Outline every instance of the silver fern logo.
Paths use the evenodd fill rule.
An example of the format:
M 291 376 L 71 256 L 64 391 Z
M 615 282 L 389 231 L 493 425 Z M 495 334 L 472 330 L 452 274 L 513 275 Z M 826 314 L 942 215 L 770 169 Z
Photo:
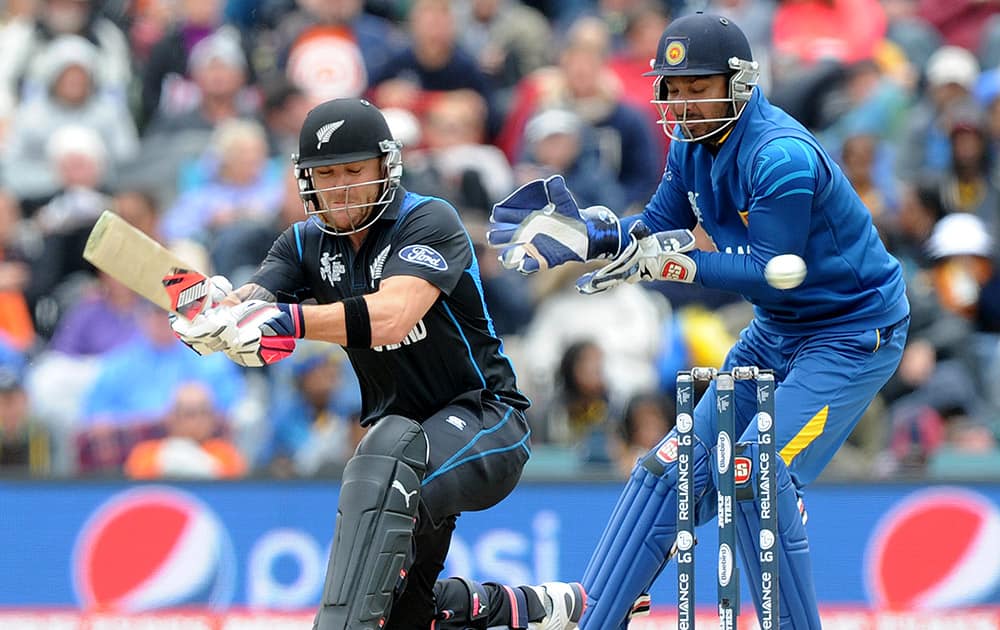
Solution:
M 387 245 L 376 257 L 374 261 L 370 266 L 370 275 L 372 287 L 374 289 L 375 284 L 382 276 L 384 264 L 389 254 L 392 245 Z
M 344 119 L 339 121 L 324 125 L 317 130 L 316 135 L 318 140 L 317 149 L 320 149 L 323 144 L 329 141 L 333 133 L 337 130 L 345 123 Z

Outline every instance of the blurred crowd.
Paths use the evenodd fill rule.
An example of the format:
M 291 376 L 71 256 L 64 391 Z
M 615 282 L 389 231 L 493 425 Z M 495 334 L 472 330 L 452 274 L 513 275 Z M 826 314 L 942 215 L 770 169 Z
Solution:
M 827 471 L 828 478 L 1000 478 L 1000 0 L 96 0 L 0 0 L 0 473 L 51 476 L 125 475 L 131 478 L 337 475 L 360 437 L 357 381 L 338 346 L 303 342 L 290 359 L 264 369 L 246 371 L 219 354 L 200 358 L 173 337 L 165 315 L 81 260 L 84 241 L 101 210 L 112 209 L 199 268 L 228 276 L 237 286 L 249 276 L 281 229 L 304 218 L 290 161 L 306 111 L 329 97 L 363 95 L 381 107 L 404 148 L 404 187 L 454 202 L 476 241 L 486 300 L 529 397 L 535 455 L 528 470 L 543 475 L 622 474 L 673 425 L 674 374 L 690 365 L 718 365 L 751 313 L 738 296 L 668 283 L 626 285 L 596 296 L 579 296 L 572 283 L 584 268 L 572 265 L 529 279 L 502 270 L 483 241 L 491 205 L 528 180 L 562 172 L 580 205 L 605 205 L 624 216 L 641 210 L 661 179 L 667 145 L 652 104 L 650 79 L 642 77 L 670 18 L 701 9 L 730 16 L 748 34 L 763 71 L 760 89 L 817 134 L 861 195 L 890 249 L 904 264 L 912 310 L 911 334 L 900 368 Z

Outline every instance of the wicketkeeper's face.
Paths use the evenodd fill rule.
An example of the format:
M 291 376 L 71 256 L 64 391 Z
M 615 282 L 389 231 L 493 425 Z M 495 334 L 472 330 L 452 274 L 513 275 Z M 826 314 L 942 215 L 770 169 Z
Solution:
M 373 211 L 380 198 L 386 181 L 382 170 L 383 158 L 372 158 L 365 160 L 340 164 L 319 166 L 312 169 L 312 179 L 324 211 L 319 213 L 319 217 L 328 225 L 338 231 L 350 231 L 363 224 Z
M 654 85 L 654 103 L 666 107 L 675 121 L 679 123 L 688 139 L 697 139 L 714 137 L 715 133 L 734 119 L 732 99 L 729 94 L 729 81 L 727 75 L 717 75 L 660 77 Z

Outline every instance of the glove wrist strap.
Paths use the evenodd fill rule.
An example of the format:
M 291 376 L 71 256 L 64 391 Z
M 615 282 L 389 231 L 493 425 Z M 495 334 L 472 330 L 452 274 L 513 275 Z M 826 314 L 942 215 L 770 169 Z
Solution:
M 588 237 L 588 251 L 587 260 L 616 257 L 623 249 L 621 226 L 618 217 L 611 211 L 607 209 L 602 210 L 586 219 Z
M 282 310 L 286 310 L 294 326 L 293 333 L 294 338 L 305 338 L 305 323 L 303 310 L 299 304 L 286 304 L 280 303 L 276 305 Z

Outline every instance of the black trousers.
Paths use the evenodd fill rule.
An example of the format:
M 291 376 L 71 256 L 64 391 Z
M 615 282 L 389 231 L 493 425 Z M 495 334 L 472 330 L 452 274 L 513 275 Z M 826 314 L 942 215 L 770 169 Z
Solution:
M 428 469 L 421 489 L 419 514 L 413 541 L 413 561 L 401 591 L 392 608 L 384 630 L 429 630 L 437 610 L 434 587 L 444 565 L 457 517 L 461 512 L 483 510 L 496 505 L 514 489 L 530 453 L 530 430 L 522 412 L 498 400 L 489 392 L 475 391 L 461 396 L 421 423 L 430 447 Z

